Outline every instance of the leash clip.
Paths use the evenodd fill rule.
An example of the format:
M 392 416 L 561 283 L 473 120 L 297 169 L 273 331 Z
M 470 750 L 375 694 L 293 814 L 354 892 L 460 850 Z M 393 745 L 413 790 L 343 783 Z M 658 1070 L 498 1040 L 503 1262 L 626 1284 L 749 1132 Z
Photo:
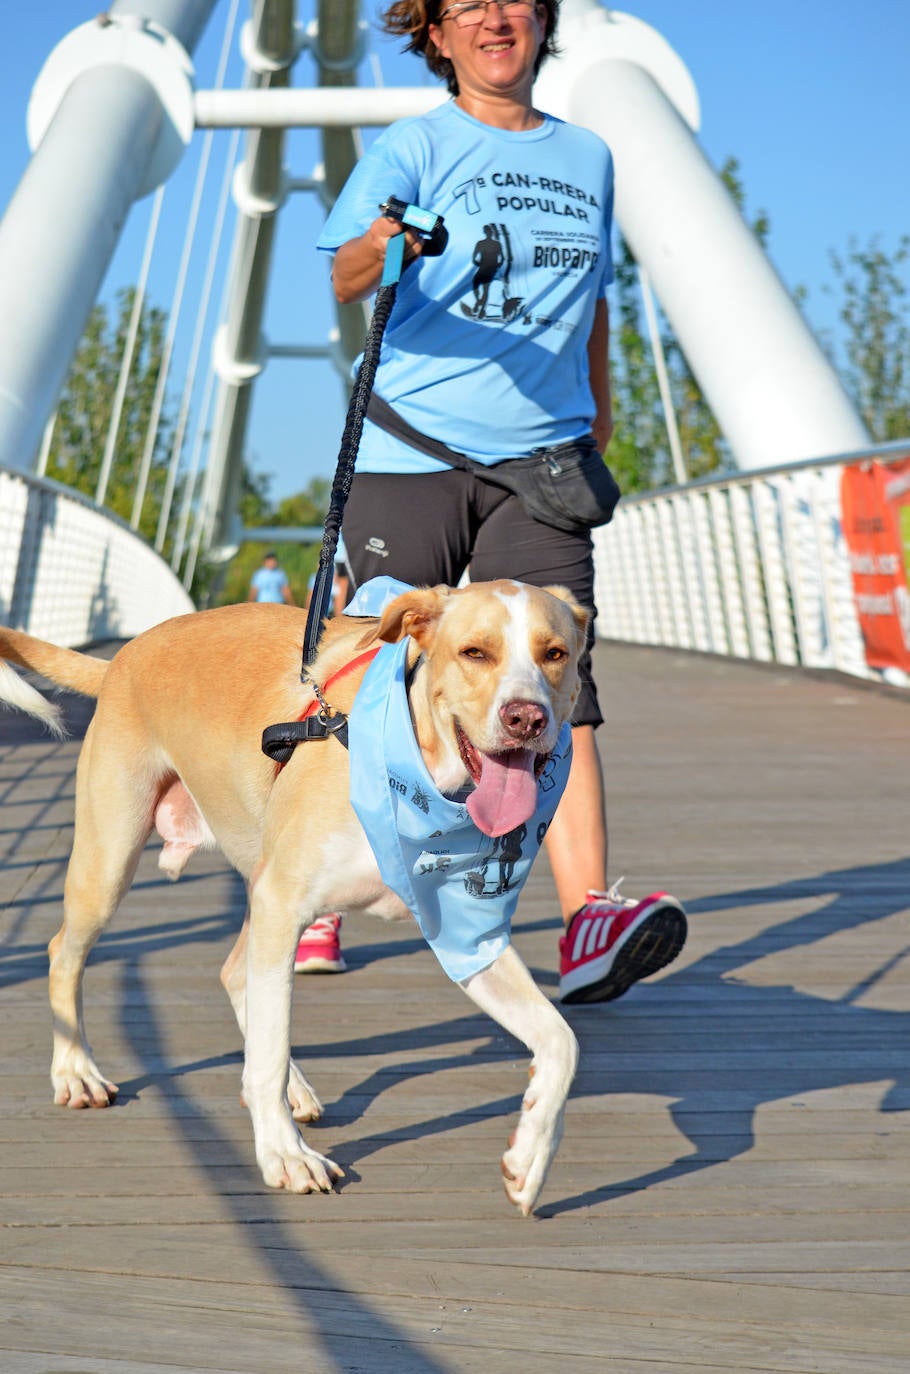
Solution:
M 348 718 L 343 712 L 336 712 L 330 716 L 322 708 L 312 719 L 318 722 L 320 727 L 327 734 L 339 734 L 346 731 Z

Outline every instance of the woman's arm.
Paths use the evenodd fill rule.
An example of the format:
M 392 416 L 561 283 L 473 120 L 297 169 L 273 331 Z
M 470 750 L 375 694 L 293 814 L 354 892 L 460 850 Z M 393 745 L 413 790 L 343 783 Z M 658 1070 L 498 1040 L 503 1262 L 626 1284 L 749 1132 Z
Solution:
M 364 234 L 341 245 L 335 253 L 332 271 L 332 281 L 337 300 L 343 305 L 367 299 L 379 287 L 384 267 L 386 250 L 389 240 L 404 230 L 400 221 L 381 215 L 372 223 Z M 408 264 L 422 252 L 421 240 L 413 230 L 407 229 L 404 263 Z
M 606 449 L 613 431 L 611 388 L 609 366 L 609 318 L 607 302 L 604 298 L 599 298 L 596 304 L 593 324 L 587 347 L 588 355 L 590 384 L 595 403 L 595 417 L 591 427 L 602 452 Z

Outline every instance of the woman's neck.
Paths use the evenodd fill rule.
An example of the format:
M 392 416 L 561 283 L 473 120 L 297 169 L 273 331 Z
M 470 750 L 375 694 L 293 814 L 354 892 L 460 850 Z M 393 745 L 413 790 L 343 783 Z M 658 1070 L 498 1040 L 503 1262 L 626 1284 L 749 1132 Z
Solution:
M 517 99 L 512 96 L 496 96 L 460 90 L 454 101 L 464 112 L 481 122 L 494 127 L 513 132 L 523 132 L 542 126 L 544 117 L 530 102 Z

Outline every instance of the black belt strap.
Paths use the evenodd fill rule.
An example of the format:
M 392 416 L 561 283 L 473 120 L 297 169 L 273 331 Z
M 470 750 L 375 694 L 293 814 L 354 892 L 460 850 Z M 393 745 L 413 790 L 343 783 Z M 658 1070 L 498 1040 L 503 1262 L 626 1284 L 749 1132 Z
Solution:
M 424 434 L 413 426 L 374 390 L 370 396 L 366 412 L 367 417 L 380 428 L 393 435 L 417 450 L 457 468 L 468 471 L 489 471 L 487 467 L 470 459 L 464 454 L 449 447 L 443 442 Z

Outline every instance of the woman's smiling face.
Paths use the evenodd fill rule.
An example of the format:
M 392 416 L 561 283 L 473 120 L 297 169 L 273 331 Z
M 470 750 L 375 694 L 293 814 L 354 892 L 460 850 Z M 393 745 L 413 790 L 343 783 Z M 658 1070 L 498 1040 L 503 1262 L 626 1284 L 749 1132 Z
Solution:
M 439 22 L 430 26 L 429 33 L 440 53 L 453 64 L 460 95 L 493 96 L 513 96 L 524 102 L 529 102 L 537 55 L 545 37 L 545 13 L 539 5 L 528 6 L 526 11 L 506 13 L 496 2 L 487 4 L 481 23 L 468 27 L 459 27 L 453 15 L 462 7 L 454 0 L 441 8 Z

